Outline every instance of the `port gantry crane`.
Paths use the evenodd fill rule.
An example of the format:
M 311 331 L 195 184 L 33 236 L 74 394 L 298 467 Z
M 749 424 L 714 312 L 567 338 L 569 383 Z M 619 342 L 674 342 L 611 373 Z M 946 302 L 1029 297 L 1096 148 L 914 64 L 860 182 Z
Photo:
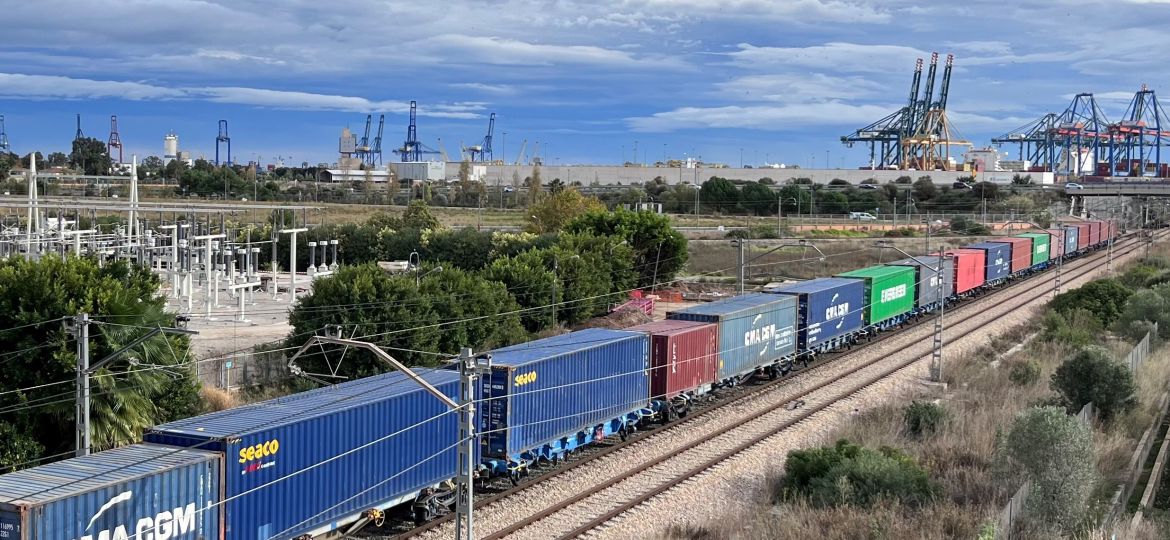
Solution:
M 850 147 L 859 142 L 869 146 L 871 168 L 890 169 L 945 170 L 950 169 L 950 150 L 952 146 L 972 146 L 955 134 L 947 118 L 946 110 L 954 55 L 947 55 L 937 100 L 933 98 L 938 64 L 938 54 L 933 52 L 924 87 L 922 83 L 923 59 L 917 59 L 907 105 L 887 116 L 850 134 L 841 137 L 841 142 Z
M 1170 120 L 1160 105 L 1154 91 L 1143 84 L 1130 103 L 1121 121 L 1108 126 L 1110 137 L 1109 144 L 1108 169 L 1099 164 L 1097 173 L 1108 172 L 1107 176 L 1134 176 L 1165 177 L 1170 176 L 1170 165 L 1162 161 L 1161 147 L 1170 145 L 1170 130 Z
M 1049 113 L 1036 120 L 998 137 L 993 138 L 991 142 L 997 146 L 1007 143 L 1019 145 L 1021 160 L 1031 161 L 1038 169 L 1064 176 L 1075 177 L 1093 173 L 1096 166 L 1108 157 L 1113 137 L 1109 130 L 1110 124 L 1098 105 L 1092 92 L 1076 94 L 1067 108 L 1059 114 Z
M 492 142 L 496 113 L 490 113 L 488 130 L 486 135 L 479 144 L 464 148 L 464 151 L 472 162 L 491 162 L 494 158 L 492 148 Z
M 406 139 L 403 143 L 402 147 L 394 150 L 394 152 L 400 155 L 403 162 L 417 162 L 422 161 L 423 154 L 432 155 L 437 155 L 439 152 L 426 146 L 418 139 L 416 118 L 417 116 L 417 102 L 413 100 L 410 103 L 408 129 Z

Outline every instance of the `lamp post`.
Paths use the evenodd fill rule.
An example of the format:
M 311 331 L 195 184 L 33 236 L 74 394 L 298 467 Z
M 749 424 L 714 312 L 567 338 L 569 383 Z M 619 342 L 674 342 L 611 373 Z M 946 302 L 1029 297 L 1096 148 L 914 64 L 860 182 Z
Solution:
M 796 216 L 800 216 L 800 202 L 798 198 L 790 198 L 778 197 L 778 207 L 777 230 L 777 235 L 780 236 L 782 228 L 782 216 L 783 218 L 782 206 L 783 202 L 790 200 L 794 201 L 797 206 Z
M 954 258 L 951 254 L 940 252 L 935 269 L 936 287 L 936 296 L 939 302 L 939 308 L 935 323 L 932 356 L 930 368 L 930 377 L 933 382 L 941 382 L 944 340 L 943 336 L 945 308 L 945 300 L 943 292 L 945 261 L 949 258 Z M 907 253 L 889 241 L 880 241 L 875 245 L 880 248 L 892 249 L 901 254 L 928 268 L 931 267 L 928 263 Z

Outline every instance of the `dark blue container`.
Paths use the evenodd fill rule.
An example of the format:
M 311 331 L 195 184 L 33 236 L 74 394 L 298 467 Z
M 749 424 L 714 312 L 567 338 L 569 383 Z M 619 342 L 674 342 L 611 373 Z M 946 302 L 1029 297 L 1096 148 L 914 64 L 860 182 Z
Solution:
M 595 433 L 605 437 L 614 431 L 611 421 L 646 408 L 650 399 L 649 358 L 649 338 L 647 333 L 604 329 L 587 329 L 492 351 L 492 369 L 484 384 L 484 432 L 485 456 L 499 459 L 526 460 L 536 457 L 548 457 L 590 442 Z M 586 433 L 587 440 L 580 440 L 578 435 Z
M 666 314 L 669 319 L 719 323 L 720 333 L 718 376 L 721 381 L 750 374 L 758 368 L 795 355 L 797 342 L 797 297 L 762 293 L 754 293 L 694 306 Z
M 1007 278 L 1011 273 L 1011 245 L 1009 244 L 994 242 L 983 242 L 962 247 L 965 249 L 979 249 L 985 251 L 987 255 L 986 260 L 986 282 Z
M 1079 236 L 1079 228 L 1075 226 L 1063 226 L 1065 241 L 1065 245 L 1063 253 L 1067 256 L 1077 251 Z
M 938 270 L 939 266 L 939 256 L 918 256 L 918 257 L 886 263 L 887 266 L 910 266 L 916 268 L 916 308 L 936 305 L 939 301 L 955 294 L 955 260 L 951 258 L 943 258 L 942 263 L 943 280 L 940 298 Z
M 221 539 L 220 514 L 221 457 L 217 453 L 149 444 L 138 444 L 57 462 L 0 476 L 0 538 L 7 540 L 56 540 L 133 538 Z
M 820 344 L 860 329 L 863 325 L 863 310 L 865 302 L 865 291 L 864 282 L 860 280 L 839 278 L 819 278 L 798 283 L 785 285 L 767 290 L 767 293 L 790 295 L 798 297 L 798 350 L 805 351 L 816 349 Z
M 382 509 L 413 500 L 418 491 L 456 476 L 458 417 L 449 407 L 398 371 L 259 403 L 165 424 L 146 432 L 145 441 L 211 450 L 225 454 L 224 518 L 228 540 L 262 540 L 321 534 L 341 527 L 372 507 Z M 458 400 L 459 375 L 453 371 L 420 369 L 415 372 L 446 395 Z

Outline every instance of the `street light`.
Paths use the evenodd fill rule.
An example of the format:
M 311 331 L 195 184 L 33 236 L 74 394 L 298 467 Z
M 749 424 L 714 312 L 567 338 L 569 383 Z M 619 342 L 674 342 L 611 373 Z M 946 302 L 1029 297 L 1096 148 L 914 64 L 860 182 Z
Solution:
M 936 296 L 939 302 L 938 315 L 935 320 L 934 337 L 934 345 L 930 369 L 931 380 L 935 382 L 941 382 L 942 366 L 942 352 L 944 344 L 943 331 L 944 327 L 945 301 L 943 290 L 945 262 L 946 258 L 953 258 L 952 254 L 940 252 L 935 269 L 936 285 Z M 907 253 L 889 241 L 879 241 L 874 245 L 879 248 L 892 249 L 929 269 L 930 265 L 924 261 Z
M 782 216 L 783 218 L 782 206 L 783 202 L 790 200 L 794 201 L 797 207 L 796 214 L 798 217 L 800 214 L 800 200 L 797 198 L 788 197 L 790 198 L 778 197 L 778 210 L 777 233 L 780 237 L 782 228 Z

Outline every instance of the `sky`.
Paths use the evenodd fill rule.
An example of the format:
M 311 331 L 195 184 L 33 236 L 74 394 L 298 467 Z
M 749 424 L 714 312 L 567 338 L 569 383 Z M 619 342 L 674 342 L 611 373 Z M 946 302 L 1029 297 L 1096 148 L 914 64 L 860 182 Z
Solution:
M 493 157 L 513 162 L 524 140 L 550 164 L 602 164 L 696 157 L 733 166 L 772 163 L 853 168 L 869 163 L 867 150 L 842 146 L 839 137 L 892 113 L 907 102 L 915 58 L 955 54 L 948 117 L 959 135 L 982 147 L 992 138 L 1050 112 L 1062 112 L 1077 92 L 1093 92 L 1110 120 L 1119 120 L 1142 83 L 1159 92 L 1170 78 L 1170 66 L 1158 52 L 1170 47 L 1170 0 L 1079 1 L 739 0 L 446 1 L 435 3 L 376 0 L 286 1 L 224 0 L 42 0 L 6 5 L 6 28 L 0 35 L 0 109 L 13 152 L 68 151 L 79 112 L 85 135 L 107 139 L 110 115 L 117 115 L 126 156 L 161 155 L 163 135 L 172 130 L 192 155 L 214 157 L 217 120 L 228 120 L 234 161 L 334 162 L 341 128 L 361 131 L 368 113 L 385 114 L 384 157 L 405 138 L 409 101 L 419 102 L 418 134 L 423 143 L 457 158 L 460 145 L 477 144 L 486 134 L 489 114 L 497 113 Z

